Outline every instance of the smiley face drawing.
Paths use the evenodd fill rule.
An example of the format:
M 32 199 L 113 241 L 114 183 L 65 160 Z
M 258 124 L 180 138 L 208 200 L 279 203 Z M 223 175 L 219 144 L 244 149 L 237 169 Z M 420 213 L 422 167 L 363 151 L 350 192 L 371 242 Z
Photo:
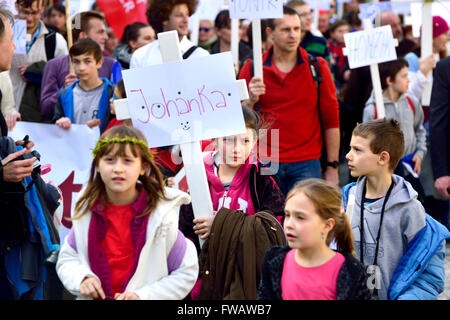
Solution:
M 181 124 L 181 128 L 186 131 L 190 129 L 190 125 L 189 121 L 185 121 L 187 122 L 182 122 Z

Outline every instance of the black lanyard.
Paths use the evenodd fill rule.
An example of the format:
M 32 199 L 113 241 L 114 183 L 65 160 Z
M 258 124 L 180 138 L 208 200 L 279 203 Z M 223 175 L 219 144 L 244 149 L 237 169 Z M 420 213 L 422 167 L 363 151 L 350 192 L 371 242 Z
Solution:
M 360 221 L 360 260 L 363 265 L 364 263 L 364 256 L 363 258 L 364 249 L 364 206 L 366 190 L 366 183 L 364 183 L 362 194 L 361 204 Z M 394 185 L 393 180 L 387 192 L 382 206 L 380 220 L 380 224 L 376 240 L 376 245 L 375 256 L 374 260 L 373 265 L 377 265 L 378 254 L 382 225 L 384 215 L 385 207 L 389 197 Z

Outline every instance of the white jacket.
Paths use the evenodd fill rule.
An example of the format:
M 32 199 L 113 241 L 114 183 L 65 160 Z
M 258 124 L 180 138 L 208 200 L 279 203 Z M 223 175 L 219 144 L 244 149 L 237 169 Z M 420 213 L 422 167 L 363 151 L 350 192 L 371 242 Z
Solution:
M 30 51 L 25 55 L 14 54 L 13 56 L 10 74 L 11 81 L 14 89 L 14 100 L 16 104 L 16 110 L 19 110 L 26 84 L 21 78 L 18 67 L 22 65 L 30 65 L 36 62 L 43 61 L 47 61 L 47 58 L 45 48 L 45 37 L 49 32 L 42 20 L 40 23 L 41 26 L 38 37 L 34 44 L 31 47 Z M 67 43 L 62 34 L 56 33 L 56 40 L 54 56 L 56 57 L 68 54 L 68 48 Z
M 155 210 L 150 214 L 147 227 L 146 242 L 141 251 L 137 267 L 125 290 L 136 294 L 143 300 L 156 300 L 183 299 L 188 295 L 197 280 L 199 268 L 197 254 L 194 244 L 189 240 L 183 237 L 186 242 L 186 249 L 180 267 L 168 274 L 167 258 L 179 234 L 178 225 L 178 213 L 175 209 L 176 207 L 190 202 L 189 195 L 176 189 L 165 188 L 166 196 L 170 201 L 161 201 Z M 75 236 L 76 250 L 69 244 L 66 238 L 61 248 L 56 267 L 57 274 L 67 290 L 79 299 L 87 299 L 80 294 L 80 285 L 85 276 L 93 276 L 99 279 L 90 268 L 88 257 L 88 231 L 92 213 L 88 212 L 82 218 L 73 221 L 72 228 Z

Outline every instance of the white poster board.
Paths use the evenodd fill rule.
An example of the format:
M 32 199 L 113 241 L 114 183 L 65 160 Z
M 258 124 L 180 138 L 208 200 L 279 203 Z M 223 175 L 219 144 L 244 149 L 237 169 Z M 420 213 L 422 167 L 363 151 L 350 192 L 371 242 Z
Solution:
M 26 24 L 26 20 L 18 19 L 14 20 L 14 25 L 12 30 L 13 32 L 13 41 L 16 46 L 16 48 L 14 52 L 14 54 L 21 54 L 25 55 L 26 53 L 26 45 L 28 37 L 27 34 Z
M 148 137 L 149 147 L 158 147 L 215 138 L 222 136 L 235 135 L 245 132 L 245 125 L 241 109 L 240 97 L 234 71 L 231 52 L 227 52 L 199 58 L 172 62 L 136 69 L 130 69 L 123 72 L 123 76 L 127 94 L 130 115 L 134 126 L 142 131 Z
M 229 0 L 230 19 L 247 19 L 251 20 L 256 19 L 279 18 L 283 18 L 283 0 Z
M 352 69 L 360 67 L 389 61 L 397 59 L 396 51 L 395 50 L 396 42 L 393 37 L 391 26 L 387 25 L 381 27 L 344 34 L 344 39 L 346 47 L 344 51 L 348 58 L 350 70 Z
M 76 200 L 79 192 L 83 186 L 88 181 L 93 157 L 92 151 L 95 147 L 100 135 L 99 128 L 97 127 L 91 129 L 86 125 L 80 125 L 72 124 L 71 129 L 67 130 L 62 129 L 53 124 L 45 124 L 19 121 L 14 129 L 8 133 L 15 140 L 21 140 L 27 135 L 29 135 L 29 139 L 35 143 L 34 149 L 41 155 L 40 163 L 42 168 L 46 164 L 51 164 L 51 171 L 42 177 L 53 182 L 61 189 L 63 196 L 64 206 L 63 217 L 69 217 L 74 208 Z M 67 234 L 69 225 L 63 218 L 63 226 L 60 227 L 60 238 L 62 242 Z

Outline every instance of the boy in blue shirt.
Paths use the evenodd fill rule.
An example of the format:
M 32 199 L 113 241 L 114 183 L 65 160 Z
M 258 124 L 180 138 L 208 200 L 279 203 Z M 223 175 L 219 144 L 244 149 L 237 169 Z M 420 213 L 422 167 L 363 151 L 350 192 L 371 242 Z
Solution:
M 350 219 L 353 232 L 356 256 L 367 268 L 369 275 L 368 285 L 376 299 L 405 299 L 409 300 L 422 299 L 437 299 L 438 294 L 443 291 L 445 276 L 444 268 L 445 246 L 445 239 L 450 237 L 448 230 L 425 213 L 423 206 L 417 199 L 417 193 L 407 181 L 393 173 L 404 152 L 404 136 L 397 120 L 391 119 L 372 120 L 357 125 L 353 132 L 350 145 L 350 152 L 346 155 L 350 172 L 353 177 L 358 177 L 358 182 L 343 187 L 343 207 Z
M 100 126 L 101 133 L 106 129 L 111 117 L 109 109 L 109 100 L 113 95 L 114 85 L 107 79 L 98 77 L 98 71 L 101 67 L 103 62 L 101 48 L 96 42 L 90 39 L 82 39 L 75 43 L 69 51 L 70 57 L 73 64 L 74 70 L 79 80 L 62 90 L 59 95 L 54 114 L 53 123 L 66 130 L 70 129 L 72 123 L 79 124 L 86 124 L 90 127 Z

